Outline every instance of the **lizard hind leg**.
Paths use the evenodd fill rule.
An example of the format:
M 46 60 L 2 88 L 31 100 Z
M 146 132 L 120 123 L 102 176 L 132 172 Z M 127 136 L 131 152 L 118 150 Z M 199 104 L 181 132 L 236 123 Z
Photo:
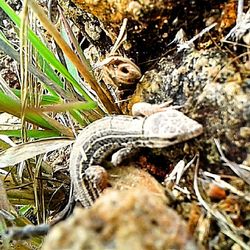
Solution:
M 89 187 L 87 188 L 92 189 L 91 194 L 93 195 L 92 199 L 95 200 L 99 197 L 101 193 L 108 185 L 108 175 L 106 170 L 102 166 L 96 165 L 91 165 L 85 170 L 85 174 L 86 180 L 87 178 L 89 182 L 88 183 Z

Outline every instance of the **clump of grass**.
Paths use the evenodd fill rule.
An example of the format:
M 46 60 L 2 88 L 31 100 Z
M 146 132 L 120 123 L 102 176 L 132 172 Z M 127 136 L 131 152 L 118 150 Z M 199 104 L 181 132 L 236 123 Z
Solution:
M 111 95 L 101 88 L 95 78 L 91 68 L 83 54 L 66 20 L 61 12 L 62 28 L 62 35 L 49 20 L 40 6 L 33 0 L 23 1 L 23 9 L 20 16 L 15 13 L 4 0 L 0 2 L 0 6 L 14 23 L 20 39 L 20 45 L 19 50 L 15 49 L 1 31 L 0 36 L 0 49 L 20 65 L 20 90 L 10 88 L 2 78 L 0 78 L 0 111 L 7 113 L 20 119 L 22 126 L 18 129 L 0 129 L 0 142 L 2 149 L 6 149 L 0 155 L 0 166 L 2 173 L 0 180 L 7 186 L 7 193 L 9 200 L 4 195 L 6 214 L 0 216 L 0 234 L 10 225 L 22 225 L 32 224 L 31 220 L 25 218 L 24 213 L 20 216 L 12 206 L 13 203 L 19 211 L 34 209 L 37 223 L 46 222 L 48 217 L 47 209 L 48 193 L 53 196 L 51 191 L 44 178 L 51 179 L 53 171 L 50 167 L 46 167 L 42 154 L 70 145 L 75 134 L 75 124 L 82 127 L 94 120 L 100 118 L 107 113 L 119 113 L 119 109 L 113 101 Z M 60 61 L 35 32 L 36 26 L 30 29 L 28 23 L 36 23 L 36 19 L 28 13 L 32 12 L 36 15 L 40 22 L 60 48 L 65 56 L 66 66 Z M 22 138 L 22 143 L 17 146 L 13 147 L 14 143 L 11 138 Z M 31 248 L 38 245 L 40 241 L 31 242 Z M 18 188 L 19 192 L 14 193 L 10 191 Z M 6 193 L 3 184 L 0 191 Z M 51 185 L 60 189 L 60 185 Z M 20 223 L 23 217 L 25 222 Z

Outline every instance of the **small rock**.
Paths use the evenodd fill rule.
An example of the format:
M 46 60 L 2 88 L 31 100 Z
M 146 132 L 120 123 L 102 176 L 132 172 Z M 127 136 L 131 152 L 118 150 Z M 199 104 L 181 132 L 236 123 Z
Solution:
M 167 207 L 163 201 L 152 193 L 147 190 L 139 188 L 135 189 L 120 191 L 115 191 L 111 190 L 104 193 L 90 209 L 86 209 L 76 208 L 72 216 L 54 227 L 46 238 L 42 250 L 58 249 L 91 250 L 123 250 L 127 249 L 134 250 L 141 250 L 188 249 L 193 250 L 197 249 L 188 231 L 187 225 L 173 209 Z

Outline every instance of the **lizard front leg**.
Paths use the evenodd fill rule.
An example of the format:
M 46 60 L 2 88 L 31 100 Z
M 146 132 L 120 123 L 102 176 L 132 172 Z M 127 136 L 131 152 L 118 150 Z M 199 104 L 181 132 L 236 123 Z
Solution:
M 152 104 L 144 102 L 140 102 L 136 103 L 132 106 L 132 108 L 131 112 L 133 116 L 149 116 L 155 113 L 165 111 L 166 109 L 175 108 L 179 108 L 179 106 L 173 106 L 169 107 L 169 106 L 172 101 L 168 101 L 170 102 L 165 102 L 161 104 Z M 130 147 L 126 147 L 120 149 L 112 155 L 111 163 L 115 166 L 117 166 L 121 164 L 126 158 L 133 156 L 138 153 L 138 148 Z
M 135 103 L 132 107 L 132 108 L 131 112 L 133 116 L 149 116 L 155 113 L 160 112 L 166 111 L 168 109 L 178 109 L 182 107 L 180 106 L 168 106 L 170 105 L 172 101 L 168 101 L 160 104 L 152 104 L 145 102 L 141 102 Z

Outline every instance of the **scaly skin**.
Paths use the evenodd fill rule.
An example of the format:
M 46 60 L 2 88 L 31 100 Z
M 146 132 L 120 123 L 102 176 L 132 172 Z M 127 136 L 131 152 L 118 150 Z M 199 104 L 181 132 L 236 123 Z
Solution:
M 70 174 L 74 189 L 75 199 L 80 201 L 84 207 L 88 207 L 92 205 L 101 192 L 97 178 L 94 178 L 93 174 L 89 174 L 92 166 L 100 165 L 103 159 L 115 151 L 122 148 L 144 147 L 153 148 L 161 148 L 180 143 L 200 135 L 203 131 L 202 125 L 195 121 L 189 118 L 179 111 L 169 108 L 161 112 L 155 113 L 143 118 L 123 115 L 106 117 L 96 121 L 84 128 L 77 138 L 72 150 L 70 160 Z

